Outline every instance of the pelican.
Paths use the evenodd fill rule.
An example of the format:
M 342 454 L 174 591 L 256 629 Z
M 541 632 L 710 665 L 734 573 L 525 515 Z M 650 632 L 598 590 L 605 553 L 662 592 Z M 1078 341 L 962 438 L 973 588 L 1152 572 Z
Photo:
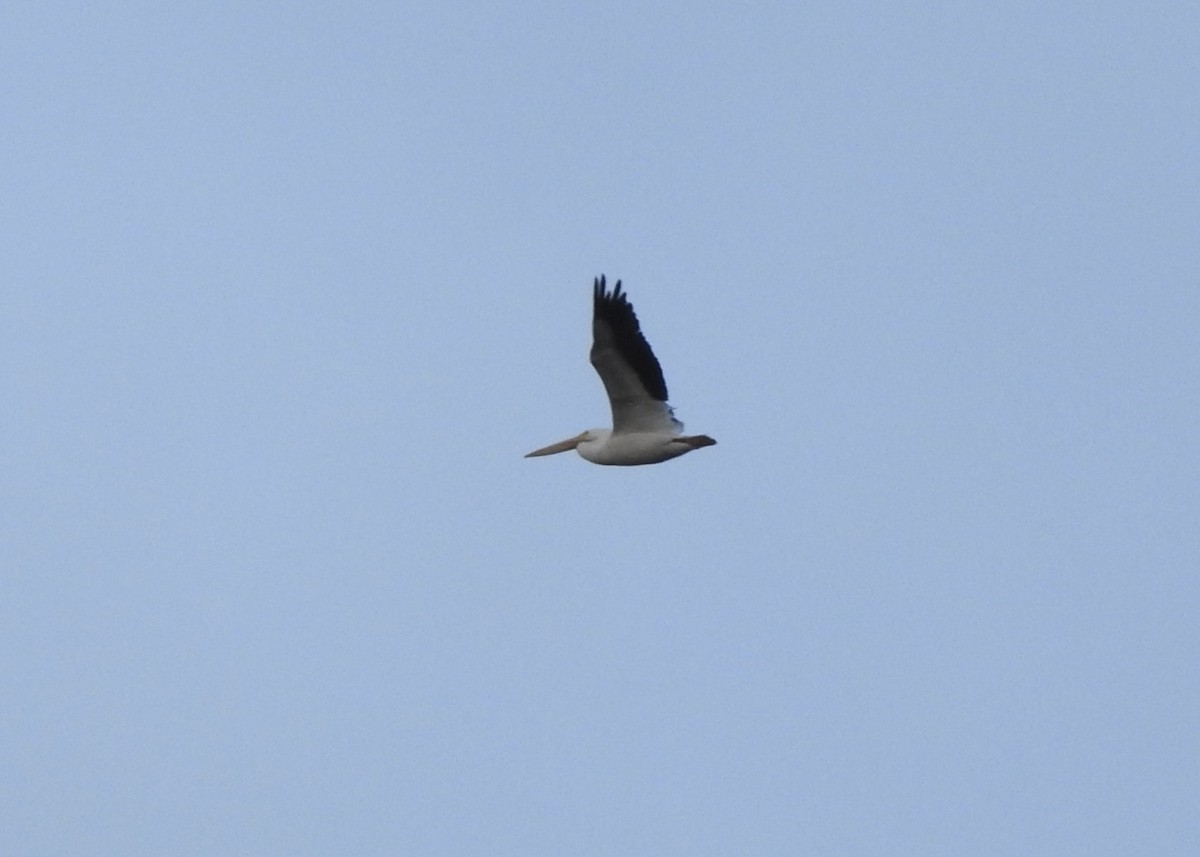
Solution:
M 590 361 L 604 384 L 611 406 L 613 425 L 612 430 L 590 429 L 573 437 L 528 453 L 526 458 L 550 455 L 574 449 L 584 459 L 595 464 L 628 466 L 659 463 L 717 442 L 707 435 L 682 435 L 684 425 L 674 418 L 661 367 L 640 329 L 637 318 L 619 280 L 610 293 L 603 275 L 593 281 L 593 342 L 590 353 Z

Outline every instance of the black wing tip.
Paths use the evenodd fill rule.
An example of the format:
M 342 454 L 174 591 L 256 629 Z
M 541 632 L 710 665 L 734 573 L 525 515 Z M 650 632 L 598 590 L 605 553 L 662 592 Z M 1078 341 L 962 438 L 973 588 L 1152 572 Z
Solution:
M 619 303 L 627 303 L 627 299 L 622 290 L 622 281 L 618 279 L 615 284 L 611 292 L 608 292 L 605 275 L 601 274 L 600 276 L 594 279 L 594 298 L 595 302 L 611 301 Z
M 622 282 L 619 278 L 610 290 L 607 284 L 604 274 L 594 279 L 594 315 L 599 316 L 612 317 L 616 314 L 632 316 L 635 327 L 637 322 L 632 305 L 622 287 Z

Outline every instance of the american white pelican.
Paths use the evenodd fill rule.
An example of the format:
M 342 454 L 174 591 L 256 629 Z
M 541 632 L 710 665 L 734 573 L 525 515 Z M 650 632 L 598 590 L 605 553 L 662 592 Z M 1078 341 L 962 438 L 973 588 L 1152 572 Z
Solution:
M 589 359 L 602 380 L 611 403 L 613 430 L 594 429 L 527 454 L 527 458 L 554 454 L 574 449 L 587 461 L 604 465 L 639 465 L 663 462 L 699 448 L 714 445 L 716 441 L 705 435 L 682 436 L 683 424 L 674 418 L 660 365 L 640 330 L 637 318 L 618 280 L 612 292 L 607 291 L 605 277 L 594 280 L 593 307 L 593 342 Z

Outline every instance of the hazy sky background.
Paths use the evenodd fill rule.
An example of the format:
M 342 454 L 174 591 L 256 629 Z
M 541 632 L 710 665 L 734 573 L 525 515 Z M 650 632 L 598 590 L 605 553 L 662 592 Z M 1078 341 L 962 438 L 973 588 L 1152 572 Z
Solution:
M 0 841 L 4 855 L 978 855 L 1198 855 L 1200 838 L 1200 5 L 1180 3 L 21 3 L 8 7 L 0 33 L 2 500 L 0 519 Z M 599 468 L 570 455 L 525 461 L 523 453 L 610 419 L 587 358 L 592 277 L 623 278 L 665 372 L 680 418 L 720 444 L 657 467 Z

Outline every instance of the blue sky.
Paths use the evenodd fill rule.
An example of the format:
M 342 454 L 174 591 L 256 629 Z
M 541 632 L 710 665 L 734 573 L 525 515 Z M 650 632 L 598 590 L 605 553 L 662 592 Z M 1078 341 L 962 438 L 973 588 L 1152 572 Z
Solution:
M 1200 576 L 1200 160 L 1200 13 L 1194 3 L 299 4 L 25 4 L 8 12 L 0 41 L 4 410 L 0 674 L 5 694 L 0 819 L 11 854 L 356 855 L 1194 855 L 1200 848 Z M 685 422 L 721 443 L 659 467 L 598 468 L 571 455 L 524 461 L 524 452 L 609 420 L 601 386 L 586 362 L 592 277 L 623 278 Z

